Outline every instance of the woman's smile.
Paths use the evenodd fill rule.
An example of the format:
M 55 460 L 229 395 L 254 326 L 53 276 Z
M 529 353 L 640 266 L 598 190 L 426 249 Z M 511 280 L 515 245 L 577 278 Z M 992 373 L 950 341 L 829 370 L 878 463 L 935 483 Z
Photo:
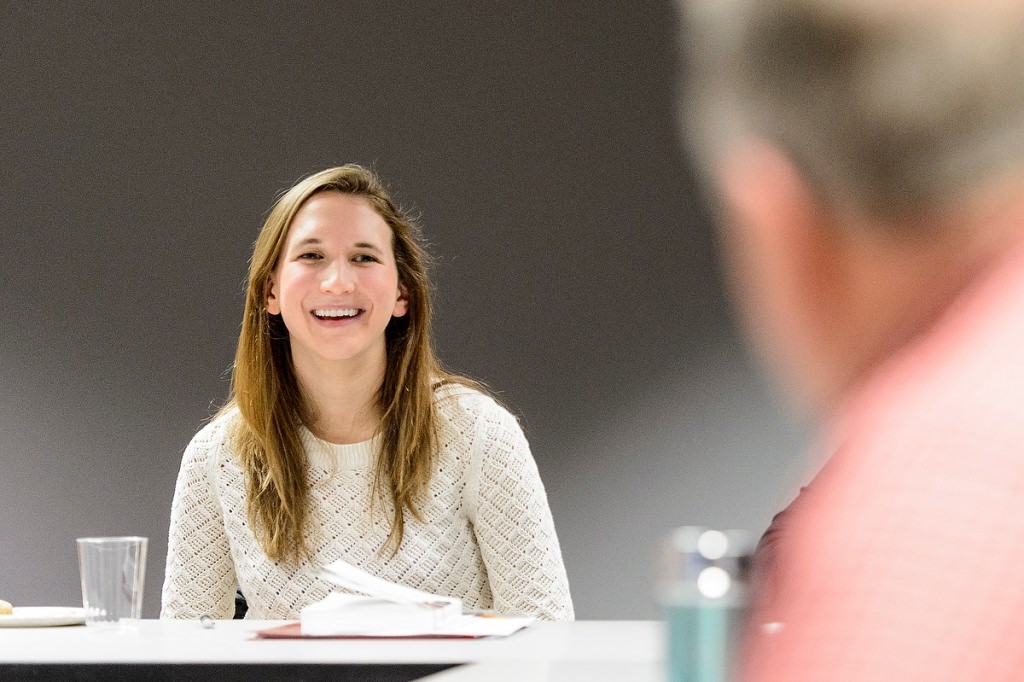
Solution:
M 319 323 L 325 326 L 332 327 L 344 326 L 364 316 L 365 311 L 360 308 L 317 308 L 310 313 Z

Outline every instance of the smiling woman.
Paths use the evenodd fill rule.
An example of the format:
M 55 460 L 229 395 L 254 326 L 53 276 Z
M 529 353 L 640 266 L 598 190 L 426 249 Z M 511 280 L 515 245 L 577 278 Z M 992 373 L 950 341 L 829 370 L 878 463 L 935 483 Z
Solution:
M 545 492 L 527 443 L 515 418 L 475 383 L 441 368 L 430 343 L 431 293 L 418 228 L 396 207 L 373 173 L 352 165 L 322 171 L 299 182 L 276 202 L 256 242 L 250 266 L 247 297 L 228 405 L 195 437 L 185 451 L 172 507 L 162 618 L 232 617 L 236 584 L 247 597 L 250 618 L 297 618 L 301 607 L 324 598 L 333 587 L 315 575 L 315 568 L 342 559 L 382 578 L 462 600 L 466 607 L 528 614 L 547 619 L 572 619 L 573 609 L 561 554 Z
M 392 318 L 402 318 L 407 312 L 407 299 L 400 283 L 391 242 L 391 231 L 384 219 L 361 197 L 335 192 L 324 192 L 309 198 L 294 217 L 273 280 L 267 302 L 267 312 L 280 316 L 289 333 L 292 358 L 297 374 L 315 378 L 340 371 L 374 376 L 382 371 L 385 357 L 385 331 Z M 369 434 L 335 434 L 342 439 L 372 435 L 376 422 L 373 414 L 366 414 L 361 425 Z M 331 385 L 345 385 L 350 376 Z M 329 424 L 339 428 L 348 428 L 348 424 Z

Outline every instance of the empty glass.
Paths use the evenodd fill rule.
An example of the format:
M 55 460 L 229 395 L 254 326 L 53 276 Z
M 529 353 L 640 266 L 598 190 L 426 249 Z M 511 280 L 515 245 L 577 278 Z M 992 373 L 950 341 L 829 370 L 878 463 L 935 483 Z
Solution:
M 86 616 L 86 625 L 100 629 L 123 630 L 136 628 L 141 617 L 143 597 L 147 543 L 147 537 L 92 537 L 77 539 L 83 600 Z

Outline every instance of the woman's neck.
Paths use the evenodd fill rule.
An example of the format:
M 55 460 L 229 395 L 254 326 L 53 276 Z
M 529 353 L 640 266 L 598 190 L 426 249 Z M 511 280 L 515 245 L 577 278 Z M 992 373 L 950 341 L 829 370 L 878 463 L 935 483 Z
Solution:
M 379 391 L 383 381 L 386 359 L 381 355 L 379 362 L 334 364 L 320 363 L 307 367 L 296 361 L 295 370 L 303 396 L 310 404 L 315 422 L 306 426 L 318 437 L 334 444 L 347 444 L 367 441 L 374 435 L 380 420 Z

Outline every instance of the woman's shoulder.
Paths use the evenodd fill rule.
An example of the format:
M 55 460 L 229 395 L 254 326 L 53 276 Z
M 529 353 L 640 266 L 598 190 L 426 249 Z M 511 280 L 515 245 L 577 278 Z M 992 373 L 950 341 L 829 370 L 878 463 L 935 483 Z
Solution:
M 459 412 L 467 412 L 475 416 L 486 414 L 508 413 L 507 409 L 503 406 L 490 394 L 480 386 L 461 382 L 457 378 L 438 381 L 434 386 L 435 401 L 440 412 L 444 415 L 452 415 Z
M 459 431 L 464 432 L 472 425 L 489 424 L 503 431 L 510 430 L 521 431 L 518 418 L 496 398 L 479 385 L 461 383 L 456 379 L 435 386 L 435 399 L 441 418 Z
M 227 443 L 234 426 L 241 417 L 237 407 L 229 406 L 222 409 L 209 420 L 193 437 L 187 449 L 194 452 L 208 452 L 221 449 Z

